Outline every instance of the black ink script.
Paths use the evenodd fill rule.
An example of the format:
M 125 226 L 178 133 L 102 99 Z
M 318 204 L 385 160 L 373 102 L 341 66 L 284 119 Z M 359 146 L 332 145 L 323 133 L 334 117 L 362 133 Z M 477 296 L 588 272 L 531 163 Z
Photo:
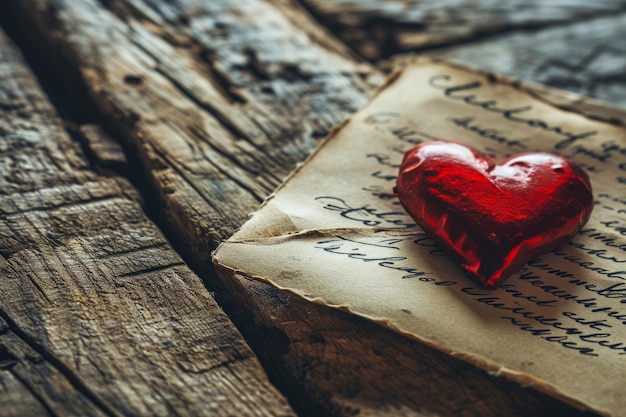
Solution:
M 453 84 L 451 75 L 443 74 L 432 76 L 429 80 L 429 85 L 434 88 L 443 91 L 445 96 L 450 99 L 462 101 L 468 105 L 480 108 L 488 112 L 501 114 L 506 119 L 513 122 L 522 124 L 548 132 L 552 132 L 563 138 L 553 146 L 556 149 L 564 149 L 580 140 L 594 136 L 599 132 L 591 131 L 580 133 L 570 132 L 559 126 L 552 126 L 547 122 L 541 119 L 525 118 L 520 115 L 533 109 L 530 105 L 514 108 L 500 108 L 496 100 L 485 100 L 476 95 L 467 92 L 478 89 L 482 86 L 482 82 L 476 81 L 463 84 Z
M 396 244 L 400 240 L 393 238 L 378 239 L 374 242 L 367 242 L 340 236 L 335 236 L 330 239 L 316 242 L 315 248 L 320 249 L 328 253 L 344 256 L 350 259 L 360 260 L 364 262 L 376 264 L 381 267 L 396 271 L 403 273 L 402 279 L 418 278 L 420 281 L 440 286 L 456 285 L 455 281 L 441 281 L 429 276 L 430 272 L 422 271 L 412 267 L 403 264 L 408 258 L 404 256 Z
M 318 196 L 314 200 L 324 204 L 324 209 L 336 212 L 343 218 L 360 223 L 363 225 L 373 227 L 383 227 L 395 229 L 406 229 L 418 227 L 411 221 L 409 217 L 405 212 L 401 211 L 381 212 L 377 209 L 366 205 L 358 206 L 354 206 L 348 203 L 342 198 L 330 196 Z
M 475 133 L 482 137 L 492 140 L 500 144 L 504 144 L 511 147 L 522 149 L 526 149 L 526 145 L 519 141 L 507 138 L 502 131 L 490 128 L 484 128 L 475 123 L 474 124 L 475 117 L 463 117 L 461 118 L 454 118 L 448 119 L 457 126 L 461 127 L 464 129 Z
M 561 313 L 566 319 L 548 316 L 534 311 L 516 302 L 510 304 L 502 298 L 489 292 L 469 287 L 465 287 L 460 290 L 470 296 L 476 301 L 497 310 L 504 312 L 501 318 L 508 321 L 522 330 L 528 332 L 533 336 L 539 337 L 548 342 L 558 344 L 565 348 L 574 350 L 581 354 L 591 356 L 599 356 L 597 349 L 603 348 L 614 351 L 620 355 L 626 354 L 626 344 L 612 339 L 614 337 L 610 332 L 611 325 L 604 322 L 607 320 L 586 320 L 571 312 Z M 568 324 L 570 319 L 578 325 Z M 588 326 L 591 330 L 579 326 Z

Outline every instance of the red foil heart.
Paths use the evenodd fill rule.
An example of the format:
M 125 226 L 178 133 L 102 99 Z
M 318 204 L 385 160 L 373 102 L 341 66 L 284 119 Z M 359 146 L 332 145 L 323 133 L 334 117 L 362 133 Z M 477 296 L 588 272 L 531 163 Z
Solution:
M 582 169 L 566 158 L 546 153 L 525 153 L 510 157 L 497 164 L 492 158 L 464 145 L 445 142 L 430 142 L 415 146 L 404 155 L 395 191 L 405 209 L 422 229 L 428 234 L 475 279 L 488 288 L 496 287 L 529 260 L 558 246 L 573 237 L 587 221 L 591 213 L 594 201 L 588 176 Z

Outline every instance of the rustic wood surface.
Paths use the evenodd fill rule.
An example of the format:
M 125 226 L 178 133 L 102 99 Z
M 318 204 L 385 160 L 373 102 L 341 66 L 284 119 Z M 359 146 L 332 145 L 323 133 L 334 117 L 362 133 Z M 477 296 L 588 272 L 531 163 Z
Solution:
M 540 0 L 518 1 L 482 0 L 445 0 L 441 1 L 395 0 L 380 1 L 374 0 L 302 0 L 309 10 L 349 45 L 366 58 L 373 60 L 401 52 L 418 49 L 430 48 L 459 43 L 468 43 L 487 37 L 515 31 L 535 31 L 546 27 L 587 20 L 604 16 L 611 16 L 626 11 L 626 0 L 609 0 L 594 2 L 583 0 Z
M 598 98 L 626 108 L 626 0 L 594 2 L 575 0 L 509 2 L 486 0 L 475 1 L 461 0 L 430 2 L 398 0 L 386 1 L 302 0 L 314 14 L 361 55 L 372 60 L 410 51 L 435 55 L 506 75 L 576 92 L 586 96 Z
M 0 248 L 0 416 L 53 416 L 214 415 L 283 416 L 293 415 L 285 399 L 272 386 L 250 348 L 195 275 L 171 247 L 155 225 L 143 214 L 137 193 L 125 179 L 99 175 L 91 170 L 77 143 L 72 141 L 32 76 L 1 32 L 0 37 Z
M 382 78 L 382 73 L 355 56 L 297 4 L 289 0 L 232 0 L 196 1 L 120 0 L 67 2 L 59 0 L 15 0 L 1 6 L 24 36 L 23 48 L 46 57 L 40 71 L 54 65 L 68 77 L 59 81 L 74 91 L 86 92 L 83 98 L 60 97 L 58 106 L 73 109 L 93 107 L 93 119 L 105 127 L 107 134 L 94 127 L 78 129 L 99 164 L 125 168 L 174 246 L 216 295 L 259 356 L 276 386 L 290 399 L 297 413 L 304 416 L 394 416 L 398 415 L 527 416 L 578 415 L 583 414 L 541 394 L 502 380 L 357 317 L 316 305 L 257 281 L 215 275 L 210 262 L 210 250 L 234 231 L 297 163 L 301 162 L 330 128 L 361 106 Z M 555 11 L 551 23 L 610 13 L 623 4 L 618 1 L 588 6 L 576 1 L 578 9 Z M 154 313 L 140 328 L 153 338 L 177 320 Z M 214 308 L 207 290 L 196 286 L 185 295 L 196 297 L 187 314 Z M 134 291 L 123 297 L 163 297 L 153 279 L 135 283 Z M 135 364 L 134 370 L 168 373 L 179 365 L 165 359 L 145 368 Z M 196 378 L 186 375 L 185 381 L 202 390 L 215 389 L 201 372 Z M 161 395 L 162 387 L 173 382 L 165 375 L 145 394 L 149 399 Z M 210 362 L 211 350 L 194 348 L 193 364 Z M 131 163 L 125 164 L 107 138 L 120 139 Z M 104 382 L 93 381 L 89 388 L 113 395 Z M 6 398 L 20 398 L 19 383 L 8 381 L 19 387 L 7 391 Z M 190 397 L 178 396 L 177 411 L 192 414 L 182 405 Z M 18 403 L 26 410 L 36 410 L 37 401 Z M 372 41 L 383 52 L 388 46 L 383 38 Z M 84 348 L 98 358 L 101 348 L 90 345 Z M 622 118 L 623 112 L 613 108 L 613 118 Z M 74 306 L 65 305 L 66 314 L 75 314 Z M 281 403 L 277 402 L 259 408 L 267 411 Z M 602 105 L 593 104 L 596 111 L 603 112 Z M 4 358 L 0 349 L 0 371 Z M 576 106 L 589 106 L 585 100 Z
M 553 87 L 573 91 L 586 96 L 598 98 L 626 108 L 626 12 L 615 16 L 582 22 L 566 26 L 556 27 L 530 33 L 514 33 L 480 41 L 470 45 L 451 47 L 436 51 L 431 54 L 503 74 L 544 84 Z M 572 45 L 566 49 L 563 53 L 564 45 Z

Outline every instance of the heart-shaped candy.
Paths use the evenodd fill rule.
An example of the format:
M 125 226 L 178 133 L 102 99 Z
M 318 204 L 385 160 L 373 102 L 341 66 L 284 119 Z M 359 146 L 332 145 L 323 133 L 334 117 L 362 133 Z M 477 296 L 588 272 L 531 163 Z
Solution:
M 525 153 L 510 157 L 496 164 L 492 158 L 464 145 L 445 142 L 430 142 L 416 146 L 407 152 L 401 165 L 396 190 L 398 196 L 405 209 L 422 229 L 429 235 L 474 278 L 488 288 L 494 288 L 529 260 L 558 246 L 573 237 L 587 221 L 591 213 L 594 201 L 588 176 L 580 167 L 566 158 L 546 153 Z

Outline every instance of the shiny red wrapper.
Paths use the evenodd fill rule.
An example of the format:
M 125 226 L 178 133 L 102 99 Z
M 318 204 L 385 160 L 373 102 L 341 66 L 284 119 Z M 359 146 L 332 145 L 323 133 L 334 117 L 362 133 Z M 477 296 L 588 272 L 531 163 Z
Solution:
M 553 249 L 572 238 L 589 219 L 594 203 L 590 182 L 587 173 L 568 158 L 541 152 L 523 153 L 508 158 L 496 164 L 492 158 L 464 145 L 448 142 L 430 142 L 415 146 L 406 153 L 400 168 L 396 189 L 397 194 L 404 208 L 421 228 L 428 234 L 477 281 L 487 288 L 495 288 L 529 260 Z

